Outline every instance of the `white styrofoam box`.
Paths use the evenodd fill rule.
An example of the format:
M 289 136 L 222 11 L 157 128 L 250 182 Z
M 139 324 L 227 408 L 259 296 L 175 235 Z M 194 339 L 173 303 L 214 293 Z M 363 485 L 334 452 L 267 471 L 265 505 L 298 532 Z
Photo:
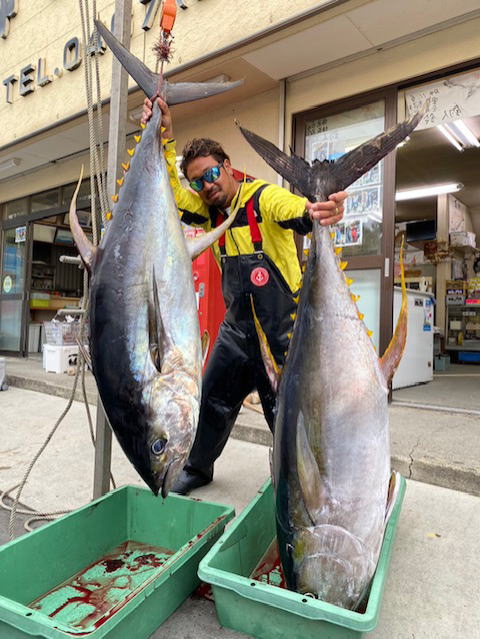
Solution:
M 43 344 L 43 367 L 46 372 L 63 373 L 73 366 L 76 366 L 79 352 L 78 346 L 74 345 L 60 346 L 47 344 Z

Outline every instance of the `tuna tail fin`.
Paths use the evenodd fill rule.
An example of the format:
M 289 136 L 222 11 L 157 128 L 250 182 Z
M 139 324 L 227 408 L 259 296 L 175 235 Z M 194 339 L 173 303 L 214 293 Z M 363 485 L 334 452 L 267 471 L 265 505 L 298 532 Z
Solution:
M 270 348 L 267 337 L 256 314 L 252 295 L 250 296 L 253 318 L 259 341 L 262 359 L 273 391 L 277 393 L 281 373 L 281 369 L 277 363 Z
M 408 312 L 408 301 L 405 281 L 403 256 L 404 250 L 404 242 L 402 239 L 402 245 L 400 251 L 401 282 L 402 288 L 402 303 L 394 334 L 382 358 L 380 358 L 380 366 L 386 379 L 387 383 L 391 380 L 399 364 L 405 347 L 407 336 Z
M 187 248 L 192 260 L 196 258 L 208 248 L 225 233 L 228 228 L 233 224 L 240 206 L 242 199 L 242 193 L 246 180 L 246 175 L 242 185 L 240 188 L 241 190 L 237 197 L 237 202 L 233 210 L 225 221 L 220 225 L 211 231 L 201 235 L 187 241 Z
M 153 72 L 140 60 L 133 55 L 100 21 L 95 20 L 95 24 L 100 34 L 121 64 L 149 98 L 157 93 L 160 75 Z M 243 80 L 235 82 L 200 83 L 185 83 L 171 84 L 165 81 L 163 87 L 167 104 L 172 105 L 204 98 L 229 90 L 243 84 Z
M 69 224 L 73 237 L 81 258 L 88 272 L 91 273 L 93 261 L 96 249 L 87 237 L 79 223 L 76 211 L 76 201 L 83 177 L 83 165 L 82 165 L 79 179 L 70 204 L 69 215 Z
M 345 189 L 375 165 L 413 131 L 419 122 L 423 114 L 419 113 L 408 120 L 371 139 L 343 156 L 335 162 L 326 161 L 316 162 L 311 166 L 303 159 L 293 153 L 290 157 L 280 150 L 272 143 L 240 126 L 240 130 L 249 143 L 273 169 L 299 190 L 306 197 L 311 201 L 315 201 L 318 196 L 318 182 L 319 174 L 325 174 L 325 183 L 328 193 L 324 193 L 324 197 Z

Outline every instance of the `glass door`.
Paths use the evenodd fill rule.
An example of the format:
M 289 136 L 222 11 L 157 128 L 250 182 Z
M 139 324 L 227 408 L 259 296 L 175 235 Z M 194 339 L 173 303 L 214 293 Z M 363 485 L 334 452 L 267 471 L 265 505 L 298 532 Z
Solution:
M 348 188 L 349 197 L 346 203 L 344 219 L 335 228 L 335 243 L 342 248 L 342 254 L 348 263 L 349 276 L 353 281 L 351 291 L 359 297 L 358 308 L 364 314 L 367 327 L 373 332 L 372 339 L 380 354 L 385 349 L 392 334 L 393 282 L 393 254 L 394 154 L 389 155 Z M 396 117 L 396 99 L 393 93 L 389 94 L 382 93 L 342 102 L 296 116 L 294 124 L 295 130 L 295 151 L 309 162 L 336 159 L 393 125 Z
M 27 255 L 27 225 L 3 228 L 2 239 L 2 260 L 0 274 L 1 279 L 0 300 L 0 351 L 22 354 L 26 354 L 26 320 L 28 308 L 28 294 L 25 286 Z

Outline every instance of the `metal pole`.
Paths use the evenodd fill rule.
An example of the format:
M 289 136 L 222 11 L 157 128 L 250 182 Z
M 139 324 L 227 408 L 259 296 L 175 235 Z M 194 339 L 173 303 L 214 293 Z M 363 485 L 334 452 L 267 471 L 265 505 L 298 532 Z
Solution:
M 128 89 L 128 75 L 113 55 L 109 127 L 107 178 L 107 191 L 110 197 L 116 190 L 116 180 L 119 174 L 125 148 Z M 97 408 L 94 483 L 93 499 L 97 498 L 109 491 L 110 483 L 111 451 L 112 434 L 99 398 L 98 397 Z M 115 21 L 114 34 L 127 49 L 130 43 L 132 0 L 115 0 Z

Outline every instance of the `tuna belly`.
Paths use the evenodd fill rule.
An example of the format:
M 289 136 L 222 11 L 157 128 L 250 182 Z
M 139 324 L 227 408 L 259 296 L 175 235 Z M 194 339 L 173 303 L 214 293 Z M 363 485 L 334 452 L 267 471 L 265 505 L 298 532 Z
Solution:
M 324 524 L 300 530 L 293 546 L 293 550 L 298 592 L 313 594 L 322 600 L 347 609 L 354 609 L 362 598 L 375 570 L 375 566 L 370 549 L 360 539 L 344 528 L 334 525 Z

